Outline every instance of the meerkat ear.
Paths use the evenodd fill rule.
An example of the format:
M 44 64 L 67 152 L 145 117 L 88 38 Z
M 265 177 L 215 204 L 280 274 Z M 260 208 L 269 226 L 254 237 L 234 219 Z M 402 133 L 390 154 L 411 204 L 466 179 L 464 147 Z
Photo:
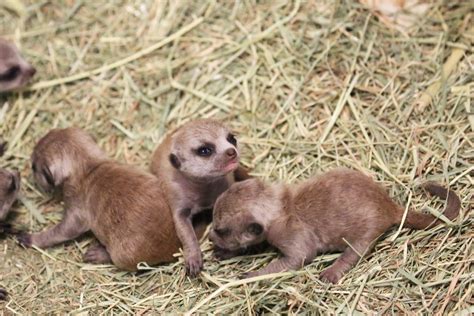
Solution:
M 181 163 L 178 157 L 174 154 L 170 154 L 169 156 L 169 160 L 172 165 L 177 169 L 179 169 L 181 165 Z
M 263 233 L 263 226 L 258 223 L 254 222 L 247 227 L 247 231 L 252 234 L 257 236 Z

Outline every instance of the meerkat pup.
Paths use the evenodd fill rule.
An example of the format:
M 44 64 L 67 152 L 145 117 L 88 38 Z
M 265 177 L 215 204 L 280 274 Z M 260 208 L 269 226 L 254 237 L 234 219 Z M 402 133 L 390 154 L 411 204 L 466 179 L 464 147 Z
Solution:
M 8 224 L 3 223 L 7 216 L 11 207 L 16 200 L 20 189 L 20 175 L 18 171 L 11 172 L 4 169 L 0 168 L 0 238 L 4 233 L 9 232 L 10 228 Z M 7 296 L 7 292 L 2 288 L 0 288 L 0 300 L 4 300 Z M 0 142 L 0 157 L 3 156 L 6 144 L 7 143 Z
M 136 270 L 139 262 L 154 264 L 175 261 L 173 254 L 179 251 L 180 243 L 175 231 L 169 206 L 164 198 L 159 179 L 151 174 L 121 163 L 108 159 L 89 134 L 79 128 L 53 129 L 36 144 L 32 156 L 32 166 L 36 182 L 45 192 L 59 191 L 64 199 L 65 211 L 62 221 L 50 229 L 37 233 L 20 235 L 19 240 L 23 245 L 47 248 L 75 238 L 90 230 L 98 240 L 99 244 L 91 246 L 84 255 L 84 261 L 94 263 L 112 263 L 119 268 L 132 271 Z
M 260 270 L 248 273 L 246 278 L 300 268 L 306 263 L 311 262 L 317 254 L 328 252 L 342 252 L 342 254 L 331 266 L 321 273 L 321 278 L 332 283 L 337 283 L 343 275 L 363 257 L 369 253 L 376 240 L 392 226 L 400 224 L 404 215 L 404 208 L 396 204 L 388 195 L 382 187 L 360 172 L 347 169 L 336 169 L 320 176 L 312 178 L 296 186 L 279 185 L 268 185 L 258 180 L 249 180 L 235 184 L 218 198 L 214 209 L 213 220 L 213 228 L 210 234 L 211 240 L 221 248 L 233 250 L 247 247 L 265 240 L 280 250 L 282 256 Z M 445 216 L 451 220 L 459 214 L 460 200 L 456 194 L 432 182 L 427 182 L 422 187 L 430 193 L 447 201 Z M 426 229 L 442 222 L 431 215 L 408 210 L 403 227 L 415 229 Z
M 35 68 L 25 61 L 18 50 L 15 45 L 0 38 L 0 93 L 18 89 L 26 85 L 36 72 Z
M 166 198 L 172 210 L 173 218 L 177 233 L 182 244 L 183 248 L 186 271 L 188 275 L 195 276 L 199 273 L 203 265 L 202 256 L 198 240 L 191 224 L 192 217 L 203 210 L 212 208 L 218 196 L 226 190 L 233 182 L 249 178 L 247 172 L 239 166 L 239 152 L 236 138 L 225 125 L 217 121 L 209 119 L 201 119 L 188 122 L 167 136 L 154 152 L 151 164 L 151 171 L 162 180 Z

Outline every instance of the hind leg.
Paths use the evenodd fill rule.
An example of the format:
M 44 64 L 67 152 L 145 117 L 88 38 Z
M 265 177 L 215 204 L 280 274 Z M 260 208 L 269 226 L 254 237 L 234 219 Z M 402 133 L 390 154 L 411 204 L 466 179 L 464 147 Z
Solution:
M 340 257 L 337 258 L 335 262 L 320 274 L 320 278 L 324 281 L 329 282 L 335 284 L 341 279 L 344 274 L 357 264 L 361 257 L 370 251 L 372 244 L 371 242 L 365 242 L 354 245 L 348 246 L 347 247 Z
M 111 264 L 112 262 L 110 255 L 104 246 L 100 244 L 96 244 L 89 247 L 83 257 L 84 262 L 90 263 L 101 264 Z

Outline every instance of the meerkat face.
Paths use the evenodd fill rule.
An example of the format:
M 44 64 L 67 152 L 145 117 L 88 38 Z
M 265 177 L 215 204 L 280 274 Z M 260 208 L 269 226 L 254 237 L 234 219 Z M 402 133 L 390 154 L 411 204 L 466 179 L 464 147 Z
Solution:
M 272 208 L 276 206 L 271 196 L 271 192 L 267 189 L 263 183 L 255 179 L 251 179 L 241 182 L 235 183 L 225 192 L 216 201 L 213 212 L 213 222 L 210 237 L 211 241 L 221 248 L 233 251 L 238 249 L 242 249 L 263 242 L 266 238 L 266 231 L 270 221 L 269 217 L 265 215 L 273 212 Z
M 237 141 L 234 135 L 222 124 L 213 120 L 196 120 L 188 123 L 179 128 L 172 137 L 172 146 L 169 160 L 174 167 L 187 176 L 194 179 L 214 179 L 222 177 L 236 169 L 239 164 L 239 152 L 237 148 Z
M 24 86 L 36 72 L 35 68 L 33 67 L 23 59 L 15 46 L 7 41 L 0 39 L 0 92 L 4 92 L 20 88 Z
M 17 197 L 20 187 L 20 175 L 18 171 L 10 172 L 4 169 L 0 169 L 0 221 L 5 219 L 12 205 L 15 201 Z
M 47 192 L 51 192 L 61 185 L 74 173 L 84 169 L 90 159 L 106 159 L 105 155 L 95 142 L 91 136 L 81 129 L 75 128 L 67 128 L 65 129 L 55 129 L 51 131 L 40 140 L 35 147 L 31 158 L 34 177 L 36 182 L 43 191 Z

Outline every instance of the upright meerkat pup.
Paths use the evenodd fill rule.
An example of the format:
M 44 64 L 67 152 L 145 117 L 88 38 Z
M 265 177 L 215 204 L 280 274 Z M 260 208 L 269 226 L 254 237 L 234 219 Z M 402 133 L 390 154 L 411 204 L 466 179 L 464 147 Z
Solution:
M 180 243 L 175 231 L 170 209 L 164 197 L 159 179 L 151 174 L 109 159 L 94 141 L 90 135 L 78 128 L 53 129 L 36 144 L 32 157 L 32 166 L 36 182 L 46 192 L 60 190 L 65 204 L 65 212 L 62 221 L 54 227 L 39 233 L 21 235 L 18 240 L 24 245 L 45 248 L 73 239 L 90 230 L 100 243 L 89 248 L 84 255 L 84 261 L 94 263 L 112 263 L 122 269 L 134 271 L 140 261 L 152 264 L 174 261 L 173 254 L 179 250 Z
M 6 218 L 11 207 L 17 198 L 18 193 L 20 189 L 20 175 L 18 171 L 12 172 L 0 168 L 0 237 L 9 230 L 9 226 L 2 221 Z M 0 288 L 0 300 L 4 300 L 7 296 L 7 292 L 2 288 Z M 3 155 L 6 144 L 0 141 L 0 157 Z
M 245 277 L 250 277 L 299 268 L 313 260 L 318 253 L 341 251 L 342 255 L 328 268 L 320 274 L 322 279 L 336 284 L 347 270 L 356 264 L 361 257 L 369 253 L 375 241 L 392 226 L 400 224 L 404 213 L 404 208 L 396 204 L 388 195 L 382 187 L 360 172 L 347 169 L 336 169 L 295 186 L 277 185 L 267 185 L 258 180 L 249 180 L 235 184 L 226 192 L 219 197 L 214 208 L 213 227 L 210 236 L 211 240 L 220 247 L 232 250 L 243 248 L 266 240 L 281 251 L 283 256 L 258 271 L 248 273 Z M 447 200 L 445 216 L 451 220 L 459 214 L 460 200 L 456 194 L 432 182 L 427 182 L 422 186 L 431 194 Z M 415 229 L 426 229 L 442 222 L 431 215 L 412 211 L 408 211 L 403 227 Z
M 239 168 L 239 153 L 236 139 L 226 126 L 217 121 L 209 119 L 199 119 L 187 123 L 165 137 L 164 141 L 158 146 L 153 155 L 151 165 L 151 171 L 161 179 L 165 192 L 166 199 L 171 207 L 176 230 L 183 247 L 186 270 L 189 275 L 194 276 L 199 273 L 203 265 L 202 256 L 198 240 L 191 224 L 192 217 L 203 210 L 212 208 L 217 197 L 223 192 L 235 181 L 240 181 L 249 177 L 245 170 Z
M 16 47 L 11 43 L 0 38 L 0 93 L 17 89 L 24 86 L 36 72 L 35 68 L 25 61 Z

